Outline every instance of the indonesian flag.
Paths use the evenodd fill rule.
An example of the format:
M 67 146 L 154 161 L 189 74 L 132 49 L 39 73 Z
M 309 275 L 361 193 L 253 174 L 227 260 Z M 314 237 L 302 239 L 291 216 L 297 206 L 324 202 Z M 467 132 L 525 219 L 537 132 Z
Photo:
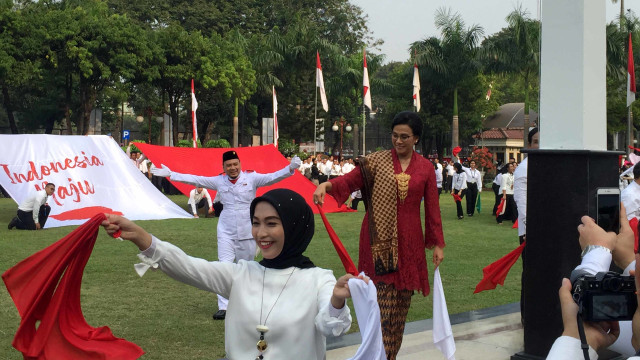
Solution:
M 317 51 L 316 77 L 316 87 L 318 87 L 319 88 L 322 105 L 323 108 L 325 112 L 328 112 L 328 104 L 326 95 L 324 85 L 322 70 L 319 54 Z
M 489 88 L 486 95 L 486 100 L 489 101 L 491 96 L 492 90 L 492 83 L 490 83 L 489 86 Z
M 197 149 L 197 141 L 198 137 L 197 128 L 197 124 L 196 111 L 198 107 L 198 104 L 195 96 L 194 87 L 194 82 L 193 78 L 191 82 L 191 86 L 192 112 L 192 116 L 193 138 L 193 147 Z
M 363 101 L 364 105 L 368 107 L 371 111 L 372 107 L 372 106 L 370 90 L 368 72 L 366 58 L 366 51 L 363 51 L 364 62 L 363 81 L 363 86 L 364 90 L 363 95 Z
M 419 112 L 421 107 L 420 102 L 420 87 L 419 72 L 417 64 L 414 64 L 413 88 L 413 104 L 416 108 L 416 111 Z
M 275 88 L 276 87 L 272 86 L 273 100 L 273 112 L 274 132 L 274 145 L 277 150 L 278 146 L 278 140 L 279 136 L 278 132 L 277 111 L 277 107 L 278 105 L 276 95 Z
M 627 96 L 627 106 L 630 106 L 635 100 L 636 85 L 635 78 L 635 70 L 633 57 L 632 44 L 632 36 L 629 32 L 628 49 L 628 65 Z

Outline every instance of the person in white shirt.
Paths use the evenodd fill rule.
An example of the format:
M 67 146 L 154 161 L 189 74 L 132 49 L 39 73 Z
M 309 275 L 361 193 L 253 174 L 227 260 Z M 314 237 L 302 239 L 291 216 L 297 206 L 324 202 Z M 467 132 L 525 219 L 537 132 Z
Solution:
M 474 215 L 475 211 L 476 200 L 479 195 L 482 191 L 482 175 L 479 170 L 477 170 L 475 161 L 471 160 L 469 163 L 470 168 L 464 167 L 463 168 L 467 176 L 467 183 L 466 202 L 467 214 L 470 218 Z
M 217 226 L 218 259 L 223 262 L 232 262 L 242 260 L 252 260 L 256 253 L 256 244 L 252 239 L 250 222 L 246 220 L 249 216 L 249 205 L 256 196 L 257 188 L 270 185 L 282 180 L 292 175 L 301 164 L 300 158 L 296 156 L 292 159 L 290 164 L 278 171 L 267 174 L 262 174 L 251 171 L 242 171 L 240 160 L 236 152 L 232 150 L 224 153 L 222 159 L 225 174 L 211 177 L 177 173 L 172 171 L 163 165 L 154 171 L 157 176 L 170 177 L 172 181 L 177 181 L 213 190 L 217 190 L 223 207 Z M 218 295 L 218 310 L 214 315 L 214 319 L 223 320 L 226 313 L 228 299 Z
M 55 190 L 55 184 L 48 182 L 44 189 L 31 194 L 19 205 L 16 216 L 12 219 L 8 225 L 8 229 L 11 230 L 14 228 L 22 230 L 38 230 L 43 228 L 48 218 L 51 209 L 47 202 L 48 196 L 51 196 Z
M 573 284 L 582 276 L 592 276 L 602 272 L 609 272 L 612 260 L 617 267 L 623 270 L 621 275 L 625 276 L 630 275 L 630 271 L 640 272 L 640 255 L 634 254 L 633 249 L 635 240 L 624 210 L 624 205 L 620 210 L 620 231 L 618 235 L 612 232 L 607 233 L 595 223 L 593 219 L 587 216 L 582 216 L 582 223 L 577 227 L 580 235 L 579 242 L 582 249 L 582 262 L 571 272 L 571 279 L 564 278 L 559 293 L 564 331 L 562 335 L 556 339 L 548 355 L 546 360 L 580 360 L 585 359 L 577 323 L 579 307 L 572 295 Z M 636 360 L 640 359 L 640 309 L 636 308 L 632 321 L 619 321 L 583 322 L 587 351 L 590 360 L 598 360 L 597 351 L 607 348 L 620 354 L 625 357 Z M 640 288 L 640 278 L 635 276 L 636 288 Z
M 456 170 L 452 178 L 452 189 L 451 193 L 460 196 L 460 201 L 456 200 L 457 216 L 459 220 L 464 219 L 461 203 L 461 199 L 465 196 L 467 188 L 467 176 L 460 163 L 456 163 L 452 166 L 454 166 Z
M 343 175 L 342 168 L 342 163 L 336 161 L 332 167 L 330 176 L 329 178 L 331 179 Z
M 621 201 L 625 208 L 627 212 L 627 217 L 629 221 L 633 218 L 640 218 L 640 166 L 633 166 L 633 176 L 634 180 L 626 187 L 622 190 L 621 195 Z
M 324 165 L 326 167 L 323 169 L 323 173 L 327 176 L 327 181 L 330 177 L 332 172 L 334 159 L 332 155 L 326 162 Z
M 502 198 L 505 199 L 505 209 L 504 214 L 497 217 L 497 223 L 501 225 L 504 219 L 511 220 L 514 224 L 518 216 L 516 204 L 513 198 L 514 186 L 514 179 L 513 175 L 515 164 L 513 163 L 507 163 L 507 171 L 502 177 Z
M 443 176 L 442 167 L 439 163 L 434 163 L 434 169 L 436 177 L 436 183 L 438 191 L 438 195 L 442 194 L 443 182 Z M 438 165 L 440 165 L 440 168 L 438 168 Z
M 454 173 L 454 168 L 452 162 L 448 162 L 445 168 L 447 172 L 446 183 L 446 189 L 447 191 L 451 191 L 452 189 L 452 180 Z
M 502 187 L 501 189 L 502 181 L 502 176 L 505 171 L 506 173 L 506 167 L 502 167 L 504 168 L 497 169 L 496 172 L 496 176 L 492 184 L 492 189 L 494 192 L 495 198 L 495 202 L 494 207 L 492 213 L 495 217 L 498 206 L 502 197 Z
M 202 187 L 197 187 L 191 191 L 189 197 L 188 204 L 191 208 L 192 213 L 195 218 L 199 218 L 198 211 L 199 208 L 205 208 L 206 212 L 206 218 L 210 215 L 214 214 L 214 209 L 212 200 L 209 193 Z
M 288 189 L 274 189 L 253 200 L 250 205 L 250 214 L 243 220 L 250 223 L 254 241 L 262 250 L 263 258 L 260 262 L 241 260 L 237 263 L 213 262 L 189 256 L 176 246 L 160 240 L 125 218 L 110 214 L 102 224 L 108 234 L 112 235 L 121 230 L 121 237 L 134 243 L 140 250 L 144 264 L 157 268 L 176 280 L 203 290 L 221 294 L 230 299 L 229 312 L 224 331 L 226 359 L 235 360 L 258 359 L 271 360 L 293 359 L 324 360 L 326 356 L 326 337 L 336 337 L 345 334 L 349 330 L 352 320 L 346 301 L 351 295 L 347 282 L 355 276 L 347 274 L 336 280 L 331 271 L 317 267 L 303 254 L 313 237 L 315 220 L 311 209 L 300 195 Z

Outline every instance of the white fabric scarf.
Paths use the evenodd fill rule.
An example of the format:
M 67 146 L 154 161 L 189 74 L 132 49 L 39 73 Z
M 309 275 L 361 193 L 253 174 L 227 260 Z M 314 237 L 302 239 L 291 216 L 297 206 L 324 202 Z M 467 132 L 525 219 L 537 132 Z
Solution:
M 373 281 L 366 282 L 355 278 L 349 280 L 348 284 L 355 310 L 362 337 L 362 342 L 355 355 L 347 360 L 386 360 L 386 355 L 382 339 L 380 312 L 377 300 L 377 291 Z
M 439 266 L 435 271 L 434 276 L 433 303 L 433 339 L 435 347 L 439 349 L 447 360 L 455 360 L 454 356 L 456 349 L 448 312 L 442 284 L 439 270 Z

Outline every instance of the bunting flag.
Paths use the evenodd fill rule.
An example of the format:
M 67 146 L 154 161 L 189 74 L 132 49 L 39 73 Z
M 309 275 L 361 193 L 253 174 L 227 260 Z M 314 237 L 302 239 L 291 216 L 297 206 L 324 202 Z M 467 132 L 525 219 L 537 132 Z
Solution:
M 82 314 L 80 296 L 83 272 L 93 249 L 101 222 L 106 219 L 104 214 L 98 214 L 57 242 L 23 260 L 1 275 L 21 317 L 21 321 L 12 344 L 18 351 L 22 352 L 24 359 L 39 360 L 87 359 L 92 360 L 119 360 L 138 359 L 145 352 L 135 344 L 114 336 L 108 327 L 93 328 L 87 323 Z
M 490 83 L 489 86 L 489 88 L 486 95 L 486 100 L 489 101 L 491 97 L 492 89 L 492 83 Z
M 193 147 L 197 149 L 197 138 L 198 140 L 197 124 L 196 111 L 198 107 L 198 102 L 197 102 L 194 90 L 194 81 L 192 78 L 191 83 L 191 89 L 192 109 L 191 107 L 192 112 L 192 116 L 193 138 Z
M 440 274 L 439 265 L 435 270 L 434 274 L 433 303 L 433 339 L 435 347 L 438 348 L 447 360 L 455 360 L 455 355 L 456 348 L 453 334 L 450 322 L 449 315 Z
M 366 51 L 363 51 L 363 61 L 364 65 L 363 76 L 363 104 L 371 110 L 372 110 L 372 104 L 370 90 L 368 71 L 367 66 L 366 55 Z
M 483 278 L 477 285 L 473 294 L 486 290 L 496 289 L 497 284 L 503 285 L 507 275 L 512 266 L 513 266 L 520 256 L 526 244 L 526 241 L 515 249 L 500 259 L 484 268 L 483 269 Z
M 278 104 L 276 96 L 275 88 L 276 87 L 272 86 L 273 100 L 273 119 L 274 127 L 273 142 L 276 149 L 278 148 L 278 140 L 279 136 L 278 127 L 277 114 L 278 108 Z
M 627 107 L 631 105 L 635 100 L 636 85 L 635 78 L 635 71 L 633 55 L 632 46 L 632 36 L 629 32 L 628 45 L 628 65 L 627 96 Z
M 418 67 L 416 63 L 414 63 L 413 87 L 413 104 L 416 109 L 416 112 L 419 112 L 421 107 L 420 100 L 420 87 L 419 72 Z
M 355 276 L 358 276 L 358 272 L 356 267 L 345 248 L 330 224 L 327 219 L 321 205 L 316 203 L 316 206 L 331 240 L 342 262 L 346 272 Z
M 328 112 L 328 103 L 325 91 L 321 62 L 320 61 L 319 52 L 317 52 L 316 77 L 316 87 L 318 87 L 319 88 L 322 106 L 325 112 Z

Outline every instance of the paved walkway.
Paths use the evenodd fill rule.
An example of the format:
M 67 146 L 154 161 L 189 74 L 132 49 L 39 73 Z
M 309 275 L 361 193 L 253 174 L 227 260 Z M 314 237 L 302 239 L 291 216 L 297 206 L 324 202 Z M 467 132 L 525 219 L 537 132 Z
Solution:
M 523 350 L 523 332 L 520 320 L 519 303 L 515 303 L 461 314 L 455 314 L 450 317 L 456 345 L 455 360 L 509 360 L 511 355 Z M 439 350 L 433 346 L 432 327 L 432 320 L 428 319 L 411 323 L 407 323 L 402 346 L 398 356 L 398 360 L 431 359 L 445 359 Z M 327 360 L 344 360 L 354 355 L 361 341 L 360 333 L 353 333 L 338 339 L 328 339 L 328 345 Z

